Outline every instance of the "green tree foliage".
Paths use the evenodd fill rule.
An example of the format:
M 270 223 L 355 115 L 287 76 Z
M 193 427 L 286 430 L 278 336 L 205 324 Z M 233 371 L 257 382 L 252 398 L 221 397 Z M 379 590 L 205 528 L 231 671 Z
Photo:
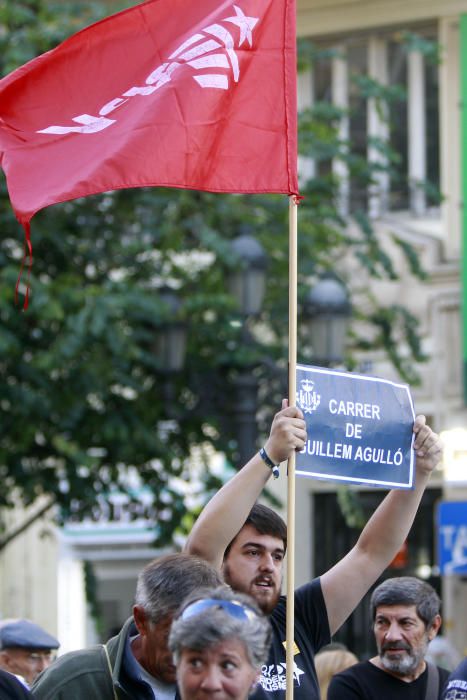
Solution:
M 27 313 L 14 304 L 14 290 L 23 253 L 20 229 L 12 213 L 3 177 L 0 195 L 0 481 L 0 507 L 11 505 L 19 495 L 28 504 L 42 494 L 53 495 L 65 517 L 87 514 L 98 499 L 116 488 L 125 489 L 134 470 L 153 492 L 158 544 L 168 541 L 177 530 L 191 524 L 183 485 L 192 479 L 191 454 L 197 449 L 199 493 L 204 499 L 220 482 L 207 468 L 206 445 L 222 451 L 232 463 L 236 462 L 235 432 L 232 428 L 232 373 L 250 369 L 259 383 L 261 431 L 265 432 L 283 394 L 287 360 L 288 268 L 288 203 L 285 197 L 224 195 L 158 188 L 117 191 L 51 207 L 35 216 L 32 223 L 34 258 L 30 281 L 33 296 Z M 395 278 L 396 273 L 364 214 L 359 212 L 359 234 L 351 237 L 335 206 L 336 180 L 332 176 L 313 179 L 302 187 L 305 198 L 299 210 L 299 301 L 320 272 L 331 269 L 346 277 L 340 261 L 350 249 L 373 276 Z M 3 75 L 99 17 L 107 9 L 99 2 L 47 2 L 43 0 L 0 1 L 0 67 Z M 227 269 L 239 264 L 230 251 L 229 240 L 248 231 L 263 244 L 269 259 L 267 292 L 261 316 L 248 328 L 254 343 L 245 344 L 243 324 L 225 284 Z M 176 289 L 183 303 L 176 319 L 189 324 L 185 369 L 172 376 L 163 371 L 157 351 L 157 332 L 173 316 L 158 292 L 164 284 Z M 337 139 L 338 111 L 321 103 L 302 115 L 300 137 L 302 151 L 318 159 L 340 155 L 351 160 L 351 155 Z M 403 375 L 407 368 L 398 361 L 397 346 L 409 330 L 411 348 L 417 350 L 415 323 L 403 307 L 383 312 L 375 306 L 369 321 L 375 327 L 375 343 L 385 347 Z M 353 160 L 352 167 L 369 184 L 373 173 L 366 162 Z M 308 339 L 300 326 L 301 360 L 311 361 Z

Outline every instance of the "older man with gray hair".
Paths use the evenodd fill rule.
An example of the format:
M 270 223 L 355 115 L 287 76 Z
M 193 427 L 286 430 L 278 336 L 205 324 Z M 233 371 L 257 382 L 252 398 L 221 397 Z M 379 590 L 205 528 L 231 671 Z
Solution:
M 373 592 L 370 602 L 370 609 L 378 655 L 369 660 L 355 665 L 334 677 L 329 686 L 328 700 L 389 700 L 406 698 L 412 700 L 441 700 L 449 672 L 425 661 L 428 644 L 436 635 L 441 625 L 440 600 L 435 590 L 429 584 L 414 577 L 398 577 L 385 580 Z
M 54 665 L 39 677 L 32 689 L 35 700 L 115 700 L 121 698 L 136 700 L 174 700 L 176 693 L 175 668 L 168 645 L 168 636 L 173 617 L 181 602 L 186 596 L 201 588 L 219 586 L 222 582 L 219 573 L 203 560 L 184 554 L 171 554 L 152 561 L 143 569 L 138 578 L 133 614 L 123 626 L 119 634 L 104 644 L 66 654 L 59 658 Z

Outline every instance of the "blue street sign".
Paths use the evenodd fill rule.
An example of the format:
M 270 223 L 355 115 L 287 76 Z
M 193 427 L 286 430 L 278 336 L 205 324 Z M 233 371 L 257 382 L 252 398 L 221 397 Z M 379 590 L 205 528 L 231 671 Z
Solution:
M 414 468 L 413 435 L 414 410 L 408 386 L 373 377 L 297 364 L 297 404 L 303 412 L 306 420 L 308 437 L 304 450 L 296 456 L 296 475 L 306 476 L 341 482 L 367 484 L 392 488 L 412 488 Z
M 441 502 L 438 507 L 437 519 L 438 523 L 438 563 L 441 574 L 467 574 L 467 502 Z

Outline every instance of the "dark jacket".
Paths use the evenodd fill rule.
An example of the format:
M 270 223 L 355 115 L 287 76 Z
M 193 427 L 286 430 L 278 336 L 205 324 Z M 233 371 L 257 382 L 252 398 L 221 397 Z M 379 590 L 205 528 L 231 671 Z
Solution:
M 123 661 L 125 650 L 129 636 L 137 634 L 132 617 L 124 625 L 119 634 L 108 641 L 106 645 L 112 671 L 112 676 L 103 644 L 86 649 L 70 652 L 60 657 L 36 679 L 32 689 L 35 700 L 153 700 L 153 693 L 147 684 L 127 674 Z
M 1 700 L 25 700 L 32 699 L 32 696 L 27 688 L 12 674 L 4 670 L 0 669 L 0 696 Z

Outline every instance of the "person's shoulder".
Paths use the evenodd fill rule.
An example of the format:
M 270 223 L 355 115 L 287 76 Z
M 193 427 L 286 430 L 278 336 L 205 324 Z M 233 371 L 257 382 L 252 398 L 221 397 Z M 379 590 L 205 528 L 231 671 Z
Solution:
M 32 696 L 28 689 L 12 674 L 4 670 L 0 669 L 0 697 L 4 700 L 26 700 L 33 697 Z
M 300 586 L 296 589 L 295 594 L 301 591 L 311 593 L 316 593 L 317 591 L 321 591 L 321 580 L 319 576 L 306 583 Z
M 299 600 L 316 596 L 322 596 L 321 587 L 319 577 L 311 581 L 304 584 L 295 589 L 294 594 L 294 599 L 296 605 Z M 281 606 L 285 608 L 287 600 L 287 595 L 280 595 L 276 608 Z
M 316 578 L 311 581 L 304 584 L 297 588 L 294 592 L 294 606 L 297 615 L 301 618 L 301 611 L 316 607 L 318 610 L 325 607 L 324 599 L 321 587 L 320 578 Z M 272 617 L 281 618 L 285 615 L 287 602 L 287 596 L 281 595 L 275 608 L 271 614 Z
M 463 698 L 467 698 L 467 657 L 451 672 L 447 679 L 444 691 L 443 698 L 456 697 Z
M 462 660 L 458 666 L 450 673 L 450 678 L 454 678 L 462 680 L 467 682 L 467 657 Z
M 331 681 L 332 684 L 336 678 L 336 684 L 341 683 L 347 687 L 365 687 L 373 685 L 376 687 L 383 686 L 392 681 L 394 677 L 389 674 L 385 671 L 379 668 L 369 660 L 365 660 L 355 664 L 336 674 Z
M 328 697 L 335 698 L 340 698 L 342 692 L 350 692 L 358 695 L 362 688 L 362 680 L 364 687 L 368 673 L 371 674 L 371 665 L 367 660 L 353 665 L 350 667 L 333 675 L 330 682 L 329 687 Z
M 43 697 L 48 697 L 52 687 L 58 692 L 62 687 L 69 687 L 75 683 L 80 684 L 85 676 L 88 680 L 92 674 L 99 672 L 106 668 L 106 661 L 103 650 L 103 646 L 99 645 L 84 649 L 69 652 L 57 658 L 54 663 L 41 673 L 33 684 L 32 689 L 34 697 L 38 700 Z
M 47 670 L 63 669 L 65 667 L 69 670 L 76 666 L 78 668 L 85 663 L 92 667 L 99 666 L 104 653 L 102 645 L 95 645 L 88 648 L 71 651 L 58 657 L 54 662 Z
M 346 678 L 353 677 L 357 677 L 363 674 L 371 673 L 373 669 L 377 670 L 375 666 L 368 661 L 365 660 L 354 664 L 346 669 L 337 673 L 334 677 L 342 677 Z
M 319 601 L 324 601 L 321 585 L 321 581 L 319 577 L 318 577 L 302 585 L 295 590 L 295 600 L 297 604 L 300 600 L 315 599 Z

